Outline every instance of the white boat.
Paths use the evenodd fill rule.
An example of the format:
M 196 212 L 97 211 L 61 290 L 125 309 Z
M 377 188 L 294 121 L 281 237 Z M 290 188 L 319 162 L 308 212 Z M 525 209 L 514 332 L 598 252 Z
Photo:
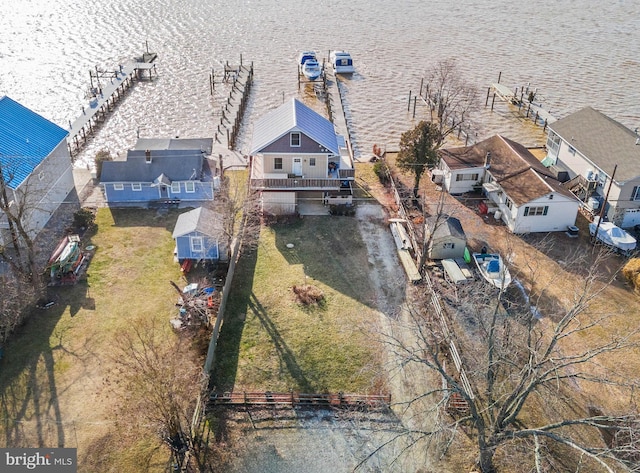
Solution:
M 491 253 L 472 253 L 472 256 L 481 275 L 491 284 L 499 289 L 504 289 L 511 283 L 512 279 L 509 271 L 504 262 L 499 254 Z
M 355 72 L 351 55 L 347 51 L 335 50 L 330 53 L 330 61 L 333 67 L 336 74 L 349 74 Z
M 322 73 L 322 69 L 317 59 L 315 51 L 304 51 L 299 54 L 298 59 L 298 66 L 301 73 L 308 79 L 313 81 L 317 79 Z
M 302 72 L 306 78 L 312 81 L 316 80 L 321 75 L 322 71 L 321 67 L 316 59 L 307 59 L 302 66 Z
M 598 224 L 600 217 L 595 217 L 593 222 L 589 223 L 589 229 L 591 237 L 595 236 L 597 227 L 597 239 L 606 245 L 622 253 L 627 254 L 635 250 L 637 244 L 636 239 L 627 232 L 610 222 L 603 221 Z

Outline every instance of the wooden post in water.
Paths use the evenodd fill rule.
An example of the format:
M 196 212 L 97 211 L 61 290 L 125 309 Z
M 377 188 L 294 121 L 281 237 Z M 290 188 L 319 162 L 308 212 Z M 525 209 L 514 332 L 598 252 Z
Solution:
M 413 107 L 413 117 L 411 118 L 415 118 L 416 106 L 417 100 L 417 96 L 414 96 Z
M 485 103 L 485 108 L 488 104 L 489 97 L 490 95 L 491 87 L 488 87 L 487 95 Z
M 419 95 L 422 96 L 422 91 L 424 78 L 421 78 L 421 82 L 420 87 Z
M 492 100 L 491 111 L 493 111 L 494 107 L 495 97 L 496 99 L 496 93 L 494 92 Z
M 407 110 L 408 111 L 410 110 L 411 102 L 412 91 L 410 89 L 409 94 L 409 98 Z
M 501 77 L 501 72 L 500 70 L 498 79 L 497 83 L 500 83 Z

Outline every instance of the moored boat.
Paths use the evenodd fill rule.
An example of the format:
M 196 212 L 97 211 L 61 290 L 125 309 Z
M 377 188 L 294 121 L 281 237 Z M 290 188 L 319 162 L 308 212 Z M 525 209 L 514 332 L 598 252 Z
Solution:
M 500 255 L 495 253 L 486 253 L 472 253 L 472 256 L 479 271 L 483 278 L 491 284 L 499 289 L 505 289 L 510 284 L 512 279 L 509 271 Z
M 304 76 L 308 79 L 312 81 L 316 80 L 321 74 L 322 70 L 321 67 L 316 59 L 308 59 L 302 66 L 302 72 Z
M 340 50 L 335 50 L 330 53 L 330 61 L 333 67 L 336 74 L 349 74 L 355 72 L 351 55 L 348 52 Z

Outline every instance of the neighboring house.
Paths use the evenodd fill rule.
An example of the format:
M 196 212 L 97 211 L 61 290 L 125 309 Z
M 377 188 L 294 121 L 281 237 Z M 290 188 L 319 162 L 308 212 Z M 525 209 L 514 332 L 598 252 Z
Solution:
M 210 201 L 214 199 L 214 190 L 220 184 L 215 160 L 210 159 L 213 141 L 210 137 L 205 139 L 139 139 L 134 148 L 128 151 L 125 161 L 116 160 L 103 162 L 100 180 L 103 187 L 107 203 L 111 206 L 123 205 L 136 206 L 144 206 L 156 202 L 170 201 L 175 203 Z
M 437 219 L 428 220 L 425 225 L 425 229 L 429 243 L 427 250 L 427 256 L 431 259 L 454 259 L 463 257 L 466 246 L 466 236 L 459 219 L 449 216 L 441 216 Z
M 175 255 L 180 263 L 187 260 L 214 262 L 219 261 L 228 261 L 229 251 L 224 232 L 223 219 L 219 213 L 204 207 L 199 207 L 179 215 L 173 231 L 173 237 L 176 243 Z
M 443 186 L 454 193 L 462 193 L 481 187 L 483 192 L 496 207 L 496 217 L 501 218 L 512 232 L 517 233 L 565 231 L 568 226 L 574 225 L 580 205 L 579 200 L 558 181 L 550 170 L 545 167 L 532 153 L 523 146 L 499 135 L 496 135 L 473 146 L 440 150 L 440 168 L 444 175 Z
M 547 157 L 544 162 L 552 168 L 566 171 L 570 180 L 564 184 L 593 209 L 597 211 L 609 191 L 605 212 L 609 220 L 622 227 L 631 227 L 640 223 L 640 140 L 637 131 L 633 131 L 591 107 L 587 107 L 549 125 L 547 144 Z
M 255 124 L 252 144 L 251 187 L 260 191 L 263 211 L 272 214 L 289 214 L 299 212 L 299 203 L 352 204 L 352 183 L 355 175 L 353 163 L 343 137 L 336 134 L 334 124 L 294 98 L 261 118 Z
M 35 237 L 47 223 L 54 212 L 66 199 L 74 184 L 71 161 L 66 139 L 69 132 L 4 95 L 0 100 L 0 199 L 6 199 L 11 208 L 12 215 L 22 213 L 21 224 L 31 238 Z M 11 241 L 9 223 L 5 214 L 0 211 L 0 244 L 5 244 Z

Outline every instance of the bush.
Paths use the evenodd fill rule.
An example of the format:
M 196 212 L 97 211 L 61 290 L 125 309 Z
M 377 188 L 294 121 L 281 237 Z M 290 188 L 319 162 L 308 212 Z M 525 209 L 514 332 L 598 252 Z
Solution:
M 623 275 L 629 282 L 633 287 L 636 293 L 640 293 L 640 258 L 631 258 L 625 265 L 622 270 Z
M 89 229 L 93 227 L 95 223 L 95 214 L 93 210 L 88 208 L 82 208 L 74 213 L 73 216 L 74 227 L 80 229 L 80 228 Z
M 101 176 L 102 166 L 104 161 L 112 161 L 113 159 L 110 154 L 110 151 L 104 149 L 97 152 L 94 160 L 96 168 L 96 176 L 99 180 Z
M 389 171 L 386 162 L 382 161 L 379 161 L 374 164 L 373 169 L 374 173 L 375 173 L 382 184 L 387 185 L 389 182 Z
M 306 284 L 301 286 L 294 285 L 292 289 L 296 295 L 299 302 L 305 306 L 309 306 L 313 304 L 321 304 L 324 299 L 324 294 L 320 289 L 312 285 Z

